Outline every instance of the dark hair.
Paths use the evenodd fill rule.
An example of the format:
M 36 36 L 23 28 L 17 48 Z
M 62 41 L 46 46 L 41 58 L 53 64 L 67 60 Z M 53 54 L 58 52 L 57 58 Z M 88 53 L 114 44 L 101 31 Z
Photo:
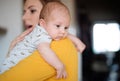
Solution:
M 43 6 L 49 2 L 60 1 L 62 0 L 39 0 L 43 5 Z M 28 0 L 23 0 L 23 4 L 24 3 Z

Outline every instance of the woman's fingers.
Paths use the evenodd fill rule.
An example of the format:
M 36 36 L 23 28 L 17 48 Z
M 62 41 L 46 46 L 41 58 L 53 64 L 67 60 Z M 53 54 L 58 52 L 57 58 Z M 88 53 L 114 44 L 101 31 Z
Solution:
M 30 33 L 33 29 L 34 28 L 30 28 L 25 31 L 20 35 L 18 36 L 21 40 L 23 38 Z
M 30 28 L 28 29 L 21 34 L 17 37 L 16 36 L 15 40 L 13 40 L 11 44 L 9 49 L 11 49 L 9 50 L 13 49 L 16 44 L 23 40 L 25 36 L 29 34 L 33 29 L 34 28 Z

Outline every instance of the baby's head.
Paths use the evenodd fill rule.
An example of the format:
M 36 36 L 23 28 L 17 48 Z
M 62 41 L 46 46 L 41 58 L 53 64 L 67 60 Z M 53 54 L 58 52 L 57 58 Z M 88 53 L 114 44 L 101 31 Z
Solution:
M 68 29 L 70 25 L 70 21 L 71 19 L 69 9 L 62 3 L 58 1 L 53 1 L 55 2 L 50 2 L 46 4 L 43 8 L 41 12 L 40 19 L 40 25 L 45 28 L 48 33 L 54 40 L 58 40 L 66 37 L 68 32 Z
M 61 2 L 59 1 L 52 1 L 54 2 L 50 2 L 45 5 L 42 10 L 40 16 L 40 18 L 45 19 L 45 20 L 50 18 L 50 20 L 53 16 L 57 15 L 58 17 L 56 18 L 59 18 L 61 16 L 67 16 L 65 17 L 69 16 L 70 17 L 69 9 Z M 68 18 L 69 20 L 71 19 L 69 18 Z

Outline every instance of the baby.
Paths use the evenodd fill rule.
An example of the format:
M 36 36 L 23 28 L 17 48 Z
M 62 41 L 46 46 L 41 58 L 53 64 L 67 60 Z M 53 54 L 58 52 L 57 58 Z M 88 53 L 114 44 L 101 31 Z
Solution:
M 85 47 L 85 45 L 75 36 L 68 33 L 68 31 L 70 24 L 71 16 L 70 18 L 70 13 L 68 9 L 63 3 L 57 1 L 55 2 L 50 2 L 46 4 L 43 8 L 41 12 L 39 23 L 39 25 L 36 25 L 36 26 L 31 33 L 26 36 L 25 36 L 24 40 L 20 42 L 11 50 L 9 55 L 5 60 L 2 65 L 1 69 L 0 70 L 0 74 L 1 74 L 8 70 L 20 62 L 20 61 L 29 56 L 37 49 L 46 62 L 55 68 L 57 73 L 57 78 L 65 78 L 67 77 L 67 73 L 65 69 L 64 65 L 52 50 L 51 51 L 50 44 L 52 40 L 59 40 L 63 39 L 67 37 L 71 40 L 78 50 L 81 53 Z

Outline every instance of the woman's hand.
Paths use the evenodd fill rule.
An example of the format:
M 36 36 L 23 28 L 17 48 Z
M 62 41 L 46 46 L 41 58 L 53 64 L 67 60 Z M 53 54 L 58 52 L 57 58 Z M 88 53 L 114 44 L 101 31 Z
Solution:
M 28 29 L 18 36 L 11 42 L 8 53 L 9 54 L 10 51 L 14 48 L 16 44 L 23 40 L 25 36 L 29 34 L 33 29 L 34 28 L 30 28 Z M 8 56 L 10 55 L 6 55 Z

